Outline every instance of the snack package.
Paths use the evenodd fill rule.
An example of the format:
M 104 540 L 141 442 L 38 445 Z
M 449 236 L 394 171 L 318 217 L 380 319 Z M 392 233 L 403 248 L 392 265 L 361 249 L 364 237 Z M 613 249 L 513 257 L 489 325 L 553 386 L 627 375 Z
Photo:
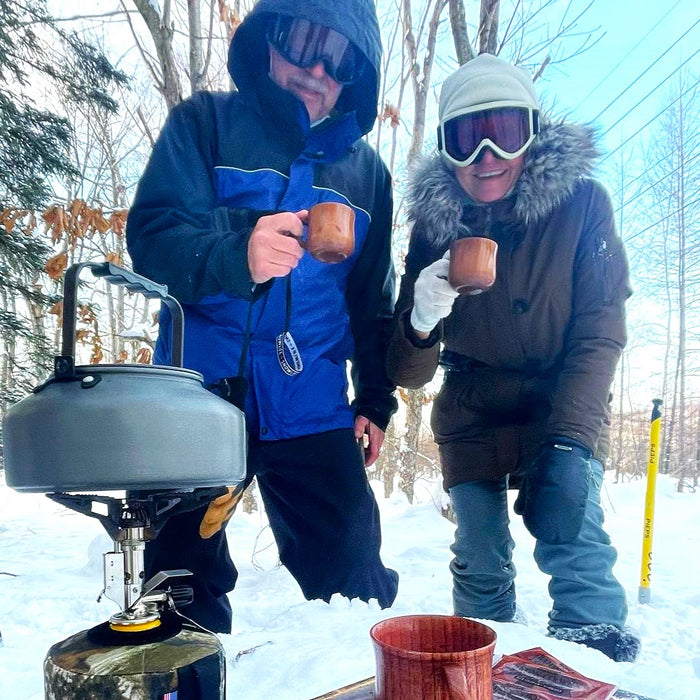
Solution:
M 542 648 L 537 647 L 502 657 L 493 668 L 493 700 L 556 700 L 564 698 L 572 700 L 609 700 L 618 688 L 614 685 L 587 678 L 551 655 Z

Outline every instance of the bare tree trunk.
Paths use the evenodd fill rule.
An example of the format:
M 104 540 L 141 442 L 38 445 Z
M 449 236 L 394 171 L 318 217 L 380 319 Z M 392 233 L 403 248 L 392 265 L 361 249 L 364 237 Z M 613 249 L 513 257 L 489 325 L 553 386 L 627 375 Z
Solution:
M 611 439 L 611 461 L 615 468 L 615 481 L 619 481 L 622 468 L 623 443 L 624 435 L 624 398 L 625 394 L 624 389 L 625 365 L 626 355 L 623 350 L 620 360 L 620 366 L 618 372 L 620 378 L 619 391 L 618 426 L 617 441 L 613 444 Z
M 678 296 L 679 318 L 678 369 L 679 376 L 678 449 L 678 462 L 679 466 L 677 490 L 682 493 L 689 460 L 686 439 L 686 398 L 685 394 L 686 370 L 686 342 L 687 338 L 686 319 L 686 267 L 687 263 L 685 213 L 685 176 L 684 172 L 685 150 L 684 115 L 682 100 L 679 107 L 678 142 L 678 159 L 679 163 L 678 180 Z
M 437 32 L 441 14 L 448 0 L 435 0 L 428 28 L 428 35 L 425 55 L 422 66 L 422 76 L 418 58 L 418 47 L 413 28 L 410 0 L 402 0 L 402 12 L 404 28 L 404 45 L 406 49 L 406 59 L 412 81 L 414 100 L 414 111 L 413 128 L 407 161 L 409 167 L 414 163 L 422 149 L 424 139 L 427 96 L 430 85 L 430 77 L 435 56 Z M 416 472 L 416 464 L 424 398 L 424 388 L 408 390 L 407 427 L 404 446 L 401 453 L 401 464 L 399 469 L 401 490 L 407 495 L 409 502 L 413 501 Z M 426 13 L 430 11 L 430 2 L 426 9 Z
M 189 36 L 189 67 L 191 92 L 193 93 L 203 89 L 205 73 L 204 68 L 204 53 L 203 49 L 204 41 L 202 30 L 200 8 L 200 0 L 187 0 L 188 10 Z
M 626 355 L 624 349 L 621 354 L 618 375 L 620 379 L 619 386 L 619 415 L 617 439 L 615 444 L 613 445 L 611 434 L 610 455 L 615 466 L 615 480 L 619 482 L 622 465 L 623 446 L 624 430 L 624 400 L 625 394 L 624 387 Z M 625 160 L 622 153 L 620 155 L 620 188 L 624 193 L 625 177 Z M 624 216 L 624 197 L 621 197 L 621 202 L 619 210 L 619 215 L 618 230 L 623 232 L 625 223 Z
M 403 103 L 403 98 L 410 73 L 408 74 L 404 74 L 404 67 L 406 63 L 406 43 L 404 40 L 401 45 L 402 59 L 401 63 L 402 67 L 402 72 L 400 82 L 399 93 L 396 106 L 400 110 Z M 390 157 L 388 165 L 389 169 L 392 174 L 394 173 L 394 169 L 398 140 L 398 129 L 392 129 L 392 141 Z M 396 219 L 397 212 L 395 210 L 394 214 Z
M 694 413 L 694 424 L 693 429 L 694 437 L 693 472 L 693 480 L 692 485 L 694 489 L 697 488 L 700 477 L 700 406 L 696 406 Z
M 388 425 L 383 448 L 376 463 L 376 476 L 382 480 L 384 489 L 384 494 L 385 498 L 389 498 L 393 491 L 395 477 L 400 459 L 400 454 L 397 445 L 398 443 L 397 438 L 395 417 L 394 416 Z
M 4 351 L 2 360 L 2 375 L 0 378 L 0 386 L 4 387 L 4 391 L 0 393 L 1 397 L 14 388 L 15 384 L 13 373 L 13 369 L 15 365 L 17 348 L 14 336 L 9 335 L 4 340 Z M 8 310 L 11 314 L 16 314 L 16 300 L 3 289 L 2 296 L 2 308 Z M 0 407 L 0 415 L 4 415 L 7 406 L 3 404 Z
M 397 14 L 392 33 L 385 52 L 381 73 L 381 87 L 379 101 L 379 106 L 381 115 L 377 123 L 377 134 L 375 144 L 375 151 L 380 152 L 384 118 L 384 111 L 387 104 L 386 96 L 389 89 L 388 85 L 389 77 L 389 68 L 392 62 L 399 32 L 401 27 L 401 15 Z M 402 95 L 405 82 L 402 74 L 399 79 L 402 81 L 400 95 Z M 400 102 L 395 108 L 400 109 Z M 390 172 L 393 172 L 390 164 L 389 167 Z M 393 132 L 397 132 L 394 127 Z
M 496 54 L 498 50 L 498 35 L 500 0 L 482 0 L 480 12 L 479 35 L 479 53 L 487 53 Z
M 663 365 L 662 398 L 666 405 L 670 404 L 670 397 L 674 394 L 671 385 L 671 355 L 674 347 L 672 327 L 673 309 L 671 290 L 671 283 L 669 243 L 669 233 L 668 226 L 664 227 L 663 246 L 664 299 L 667 311 L 666 316 L 664 361 Z M 671 469 L 672 431 L 673 424 L 672 420 L 665 420 L 662 425 L 662 433 L 663 455 L 659 465 L 661 473 L 669 473 Z M 671 418 L 673 413 L 672 409 Z
M 419 438 L 422 420 L 422 411 L 424 399 L 424 390 L 409 390 L 408 397 L 405 443 L 402 452 L 402 457 L 399 472 L 399 488 L 407 496 L 409 503 L 413 503 Z
M 452 34 L 457 58 L 459 65 L 462 65 L 475 57 L 475 53 L 468 38 L 468 34 L 464 4 L 463 0 L 449 0 L 449 14 Z
M 161 71 L 161 75 L 156 86 L 163 96 L 169 109 L 182 101 L 182 91 L 172 49 L 173 28 L 170 22 L 170 14 L 171 0 L 164 0 L 163 5 L 162 16 L 158 14 L 157 6 L 150 0 L 132 0 L 146 24 L 153 40 Z
M 441 13 L 449 0 L 435 0 L 428 30 L 428 36 L 426 50 L 421 72 L 418 59 L 418 50 L 415 36 L 412 28 L 411 5 L 410 0 L 402 0 L 404 22 L 405 40 L 408 55 L 407 56 L 413 86 L 414 98 L 414 115 L 412 136 L 407 158 L 409 168 L 420 153 L 423 145 L 425 130 L 425 118 L 427 102 L 427 96 L 430 85 L 430 78 L 435 56 L 437 33 Z

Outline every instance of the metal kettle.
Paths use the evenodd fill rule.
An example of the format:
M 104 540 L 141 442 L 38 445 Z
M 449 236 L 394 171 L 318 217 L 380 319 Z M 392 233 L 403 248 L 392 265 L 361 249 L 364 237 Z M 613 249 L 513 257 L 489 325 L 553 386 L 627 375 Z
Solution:
M 7 411 L 3 424 L 6 483 L 17 491 L 38 492 L 183 489 L 238 484 L 245 478 L 246 436 L 244 415 L 239 409 L 204 388 L 202 374 L 182 367 L 184 320 L 182 309 L 164 286 L 111 263 L 76 263 L 65 272 L 61 355 L 55 357 L 53 375 Z M 78 276 L 83 268 L 89 268 L 94 276 L 160 300 L 169 307 L 172 318 L 173 366 L 123 365 L 75 365 L 75 337 Z

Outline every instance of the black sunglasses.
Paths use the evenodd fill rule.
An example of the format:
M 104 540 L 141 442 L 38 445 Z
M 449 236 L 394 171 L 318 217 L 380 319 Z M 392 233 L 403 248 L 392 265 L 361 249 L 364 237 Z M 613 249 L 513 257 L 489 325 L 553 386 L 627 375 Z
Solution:
M 362 70 L 362 59 L 359 53 L 347 38 L 330 28 L 302 19 L 280 15 L 268 26 L 267 41 L 286 61 L 298 67 L 306 69 L 322 62 L 328 76 L 340 84 L 347 85 L 356 82 Z

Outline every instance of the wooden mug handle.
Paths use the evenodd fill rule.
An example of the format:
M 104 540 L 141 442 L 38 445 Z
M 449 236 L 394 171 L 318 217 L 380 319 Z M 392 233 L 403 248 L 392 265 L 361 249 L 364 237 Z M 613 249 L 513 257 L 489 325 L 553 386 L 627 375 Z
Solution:
M 455 663 L 446 663 L 443 667 L 443 671 L 447 682 L 450 698 L 450 700 L 472 700 L 468 690 L 466 671 L 463 664 Z

